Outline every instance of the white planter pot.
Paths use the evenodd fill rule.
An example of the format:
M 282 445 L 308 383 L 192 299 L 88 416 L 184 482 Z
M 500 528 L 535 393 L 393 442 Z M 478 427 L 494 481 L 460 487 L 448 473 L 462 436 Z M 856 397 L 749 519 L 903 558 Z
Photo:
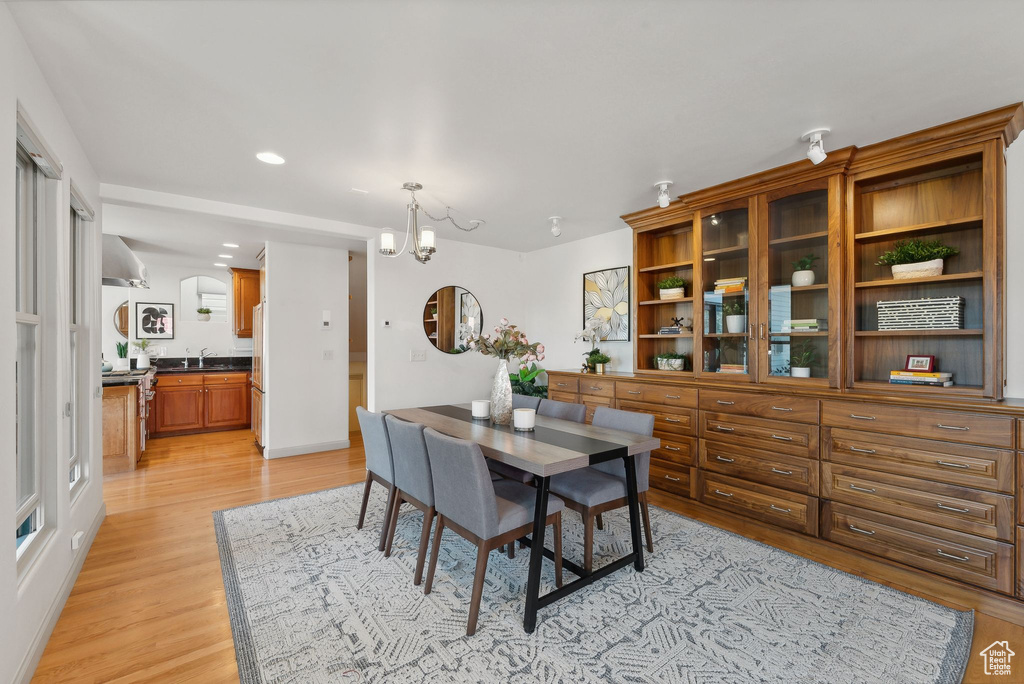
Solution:
M 136 359 L 136 368 L 142 370 L 149 369 L 151 364 L 150 357 L 148 353 L 140 353 Z
M 811 369 L 808 367 L 795 367 L 791 369 L 791 377 L 806 378 L 811 377 Z
M 729 315 L 724 318 L 726 318 L 726 327 L 728 333 L 742 333 L 747 331 L 747 315 Z
M 792 287 L 806 287 L 815 284 L 815 274 L 813 270 L 800 270 L 794 272 L 792 276 Z
M 198 313 L 197 316 L 197 320 L 200 321 L 210 321 L 211 319 L 211 314 L 207 313 Z
M 130 370 L 130 360 L 127 358 L 119 358 L 114 359 L 113 366 L 113 371 L 125 371 Z
M 685 297 L 685 288 L 672 288 L 668 289 L 663 289 L 659 290 L 659 298 L 663 300 L 680 299 Z
M 899 280 L 942 275 L 944 264 L 944 259 L 936 259 L 931 261 L 909 264 L 895 265 L 891 267 L 892 274 L 894 279 Z

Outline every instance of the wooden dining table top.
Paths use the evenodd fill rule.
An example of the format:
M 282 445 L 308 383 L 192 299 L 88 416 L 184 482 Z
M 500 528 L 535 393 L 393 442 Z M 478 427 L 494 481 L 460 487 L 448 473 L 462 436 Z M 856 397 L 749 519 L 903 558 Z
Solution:
M 460 404 L 388 410 L 383 412 L 404 420 L 424 425 L 449 436 L 475 442 L 480 446 L 485 456 L 543 477 L 550 476 L 586 467 L 592 463 L 626 455 L 636 455 L 659 448 L 660 440 L 655 437 L 537 415 L 535 430 L 527 432 L 517 431 L 511 426 L 493 425 L 490 420 L 472 418 L 471 404 Z

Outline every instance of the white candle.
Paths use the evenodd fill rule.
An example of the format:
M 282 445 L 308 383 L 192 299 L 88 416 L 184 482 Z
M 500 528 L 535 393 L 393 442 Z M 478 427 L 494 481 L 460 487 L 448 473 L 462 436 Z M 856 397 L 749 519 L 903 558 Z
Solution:
M 535 426 L 536 413 L 534 409 L 526 408 L 519 408 L 513 410 L 514 428 L 521 430 L 532 430 Z
M 472 414 L 474 418 L 489 418 L 490 414 L 490 400 L 472 400 Z

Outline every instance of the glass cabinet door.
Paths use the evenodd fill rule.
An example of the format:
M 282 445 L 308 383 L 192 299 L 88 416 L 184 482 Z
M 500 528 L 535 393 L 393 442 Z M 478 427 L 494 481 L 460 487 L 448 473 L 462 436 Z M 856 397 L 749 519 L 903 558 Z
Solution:
M 762 208 L 766 225 L 767 259 L 765 269 L 767 286 L 765 314 L 759 325 L 763 354 L 762 380 L 775 380 L 805 384 L 826 384 L 830 378 L 830 325 L 837 324 L 838 316 L 830 317 L 830 286 L 838 290 L 839 282 L 831 283 L 829 264 L 830 227 L 829 204 L 829 179 L 825 178 L 792 190 L 787 194 L 779 193 L 764 198 Z
M 731 376 L 738 380 L 750 380 L 754 352 L 751 348 L 751 323 L 755 317 L 750 256 L 752 235 L 748 202 L 744 201 L 719 210 L 710 209 L 701 212 L 701 266 L 703 297 L 702 320 L 702 357 L 699 361 L 702 375 Z

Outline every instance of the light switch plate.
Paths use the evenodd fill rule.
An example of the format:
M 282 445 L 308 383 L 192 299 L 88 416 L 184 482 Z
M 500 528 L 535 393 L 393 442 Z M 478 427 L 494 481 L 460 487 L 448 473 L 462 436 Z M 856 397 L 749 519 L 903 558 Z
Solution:
M 415 362 L 425 362 L 426 358 L 426 350 L 410 350 L 410 361 Z
M 326 348 L 323 352 L 323 361 L 330 361 L 334 360 L 334 351 Z

